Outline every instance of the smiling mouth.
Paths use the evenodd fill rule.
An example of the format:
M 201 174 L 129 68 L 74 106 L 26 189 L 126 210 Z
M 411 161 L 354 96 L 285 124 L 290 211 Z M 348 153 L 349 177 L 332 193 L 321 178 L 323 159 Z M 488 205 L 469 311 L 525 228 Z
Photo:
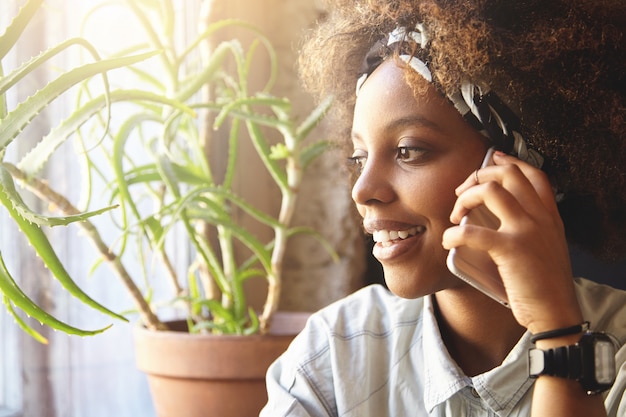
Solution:
M 394 243 L 422 233 L 426 230 L 424 226 L 415 226 L 408 229 L 399 231 L 391 230 L 377 230 L 373 232 L 373 238 L 374 242 L 379 243 L 384 247 L 388 247 Z

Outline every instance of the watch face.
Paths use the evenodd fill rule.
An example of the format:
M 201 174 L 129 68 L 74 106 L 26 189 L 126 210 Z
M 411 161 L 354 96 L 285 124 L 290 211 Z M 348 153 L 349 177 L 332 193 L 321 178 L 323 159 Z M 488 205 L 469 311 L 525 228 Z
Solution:
M 613 353 L 613 346 L 611 341 L 599 339 L 595 341 L 594 344 L 595 364 L 594 369 L 596 382 L 600 384 L 611 384 L 615 378 L 615 359 Z

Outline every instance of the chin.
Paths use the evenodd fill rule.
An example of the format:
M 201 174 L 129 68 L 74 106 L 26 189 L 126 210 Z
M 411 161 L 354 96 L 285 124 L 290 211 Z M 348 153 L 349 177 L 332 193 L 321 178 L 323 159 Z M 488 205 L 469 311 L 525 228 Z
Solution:
M 384 274 L 385 282 L 390 291 L 401 298 L 412 299 L 423 297 L 437 292 L 453 285 L 457 278 L 452 276 L 445 266 L 445 271 L 421 270 L 400 271 L 394 268 L 384 268 Z
M 394 276 L 393 274 L 385 275 L 385 282 L 390 291 L 401 298 L 413 299 L 425 296 L 435 292 L 436 291 L 429 291 L 426 285 L 418 280 L 419 279 Z

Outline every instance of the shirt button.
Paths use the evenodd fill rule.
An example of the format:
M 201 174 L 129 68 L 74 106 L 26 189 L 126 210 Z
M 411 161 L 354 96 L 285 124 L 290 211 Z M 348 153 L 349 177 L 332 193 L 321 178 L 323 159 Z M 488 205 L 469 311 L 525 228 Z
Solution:
M 476 389 L 472 387 L 471 392 L 472 395 L 476 398 L 480 398 L 480 396 Z

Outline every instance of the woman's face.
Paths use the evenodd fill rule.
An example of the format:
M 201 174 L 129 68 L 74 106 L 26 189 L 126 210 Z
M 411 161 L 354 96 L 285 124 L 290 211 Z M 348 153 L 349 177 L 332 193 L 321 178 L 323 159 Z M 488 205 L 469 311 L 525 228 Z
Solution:
M 352 191 L 352 196 L 363 219 L 365 230 L 373 235 L 376 242 L 373 253 L 383 266 L 387 284 L 392 291 L 402 297 L 413 298 L 430 294 L 442 289 L 465 285 L 449 272 L 445 263 L 447 252 L 442 246 L 442 232 L 451 226 L 449 217 L 456 199 L 454 190 L 481 164 L 487 147 L 481 135 L 464 121 L 456 109 L 430 85 L 424 94 L 416 98 L 405 79 L 403 70 L 392 60 L 387 60 L 372 73 L 361 88 L 356 102 L 352 129 L 353 159 L 361 171 Z

